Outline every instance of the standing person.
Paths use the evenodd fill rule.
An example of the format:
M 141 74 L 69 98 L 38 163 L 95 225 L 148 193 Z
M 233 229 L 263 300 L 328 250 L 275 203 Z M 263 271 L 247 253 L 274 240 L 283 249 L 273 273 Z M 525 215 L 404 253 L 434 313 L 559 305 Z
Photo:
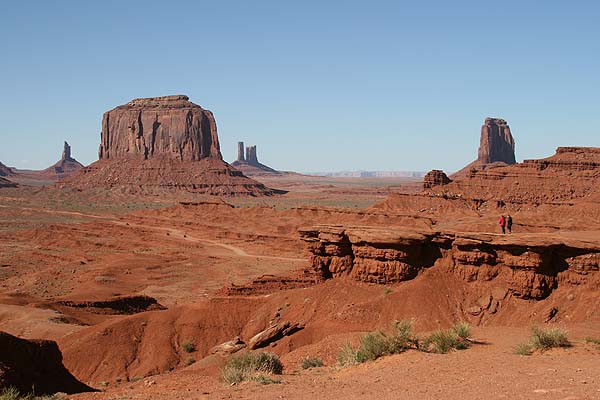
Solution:
M 502 234 L 505 234 L 506 222 L 506 220 L 504 216 L 502 214 L 499 220 L 499 224 L 501 228 L 502 232 Z
M 512 216 L 510 215 L 508 215 L 506 221 L 506 226 L 509 234 L 512 233 L 512 225 L 513 221 L 512 220 Z

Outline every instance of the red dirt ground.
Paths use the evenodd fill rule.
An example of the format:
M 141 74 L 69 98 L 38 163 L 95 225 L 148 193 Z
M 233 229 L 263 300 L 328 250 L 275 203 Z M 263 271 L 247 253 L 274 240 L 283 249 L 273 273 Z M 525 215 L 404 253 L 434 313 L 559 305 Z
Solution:
M 303 271 L 309 268 L 308 256 L 296 230 L 303 226 L 330 224 L 495 233 L 500 209 L 491 203 L 475 206 L 462 199 L 416 198 L 402 194 L 415 192 L 415 185 L 401 186 L 402 181 L 356 180 L 289 177 L 267 178 L 266 185 L 291 191 L 280 197 L 225 199 L 235 207 L 208 196 L 134 197 L 124 193 L 21 188 L 0 190 L 0 329 L 23 338 L 56 339 L 63 353 L 64 364 L 77 378 L 103 392 L 71 396 L 78 399 L 237 398 L 382 398 L 441 399 L 449 398 L 566 399 L 600 399 L 600 349 L 584 341 L 586 337 L 600 338 L 599 291 L 556 289 L 548 298 L 538 301 L 508 297 L 498 313 L 482 322 L 462 311 L 464 303 L 478 293 L 479 282 L 464 282 L 440 268 L 429 268 L 414 279 L 386 287 L 340 279 L 312 284 Z M 419 335 L 464 319 L 474 325 L 475 346 L 468 350 L 441 355 L 411 351 L 342 370 L 336 366 L 337 353 L 345 342 L 355 343 L 362 332 L 388 328 L 394 320 L 413 317 Z M 280 384 L 243 383 L 232 387 L 220 381 L 221 357 L 208 355 L 212 347 L 238 336 L 247 339 L 277 321 L 301 322 L 305 328 L 267 348 L 280 355 L 285 367 Z M 573 236 L 581 240 L 598 240 L 600 229 L 600 214 L 597 203 L 514 208 L 515 235 Z M 561 313 L 547 325 L 565 327 L 575 346 L 528 357 L 513 355 L 514 346 L 528 338 L 530 325 L 543 325 L 549 309 L 556 307 Z M 145 311 L 128 306 L 126 315 L 121 306 L 140 294 L 153 298 L 168 310 Z M 265 290 L 249 283 L 265 274 L 287 277 L 298 285 L 289 291 L 275 282 Z M 322 357 L 326 367 L 303 371 L 297 366 L 306 355 Z M 196 349 L 190 354 L 181 349 L 184 341 L 194 342 Z M 236 296 L 231 284 L 249 288 Z M 187 367 L 190 357 L 197 362 Z

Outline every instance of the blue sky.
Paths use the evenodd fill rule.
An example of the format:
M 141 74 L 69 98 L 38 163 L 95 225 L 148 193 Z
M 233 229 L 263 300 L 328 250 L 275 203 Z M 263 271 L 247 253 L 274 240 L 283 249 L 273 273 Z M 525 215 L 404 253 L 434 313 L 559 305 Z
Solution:
M 600 105 L 600 1 L 301 1 L 23 1 L 0 2 L 0 161 L 12 167 L 42 169 L 58 160 L 64 139 L 72 145 L 75 158 L 86 164 L 96 161 L 103 112 L 134 98 L 186 93 L 192 101 L 215 112 L 223 156 L 228 162 L 235 158 L 238 139 L 258 146 L 259 161 L 278 169 L 302 171 L 365 170 L 456 170 L 476 158 L 480 127 L 486 115 L 507 119 L 515 137 L 518 160 L 549 156 L 560 145 L 600 146 L 600 129 L 597 121 Z

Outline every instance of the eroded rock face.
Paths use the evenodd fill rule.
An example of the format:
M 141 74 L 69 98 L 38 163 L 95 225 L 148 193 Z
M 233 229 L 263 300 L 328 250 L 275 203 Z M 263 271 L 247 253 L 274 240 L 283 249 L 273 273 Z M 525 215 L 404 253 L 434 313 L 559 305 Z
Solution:
M 19 186 L 15 183 L 9 180 L 2 177 L 0 177 L 0 188 L 11 187 L 16 187 Z
M 16 337 L 4 332 L 0 332 L 0 390 L 14 386 L 21 393 L 32 393 L 34 390 L 36 395 L 52 394 L 58 392 L 62 392 L 70 394 L 94 390 L 79 381 L 62 365 L 62 355 L 55 341 L 45 340 L 27 340 Z
M 102 125 L 101 142 L 99 152 L 99 159 L 115 159 L 127 157 L 146 159 L 160 157 L 184 161 L 195 161 L 209 157 L 222 159 L 219 144 L 215 119 L 211 112 L 189 101 L 189 97 L 182 95 L 135 99 L 126 104 L 104 113 Z
M 82 169 L 84 166 L 79 162 L 71 156 L 71 147 L 65 140 L 61 158 L 58 162 L 44 170 L 39 173 L 40 177 L 54 178 L 59 180 L 64 178 Z
M 0 177 L 5 176 L 9 176 L 14 175 L 14 173 L 11 168 L 10 168 L 6 166 L 0 162 Z
M 424 189 L 428 189 L 436 186 L 440 186 L 445 185 L 451 182 L 447 175 L 441 170 L 432 170 L 426 174 L 423 180 L 423 185 Z
M 414 279 L 420 270 L 434 266 L 446 268 L 467 282 L 476 281 L 493 281 L 507 287 L 515 297 L 539 299 L 545 298 L 560 285 L 590 285 L 594 288 L 600 288 L 600 242 L 577 241 L 567 242 L 557 239 L 543 239 L 534 237 L 502 237 L 486 234 L 466 234 L 462 236 L 437 232 L 416 232 L 393 229 L 329 226 L 319 226 L 300 230 L 300 236 L 307 244 L 314 273 L 322 280 L 345 276 L 358 281 L 386 284 Z
M 497 162 L 502 162 L 510 165 L 516 163 L 515 154 L 515 144 L 511 133 L 510 128 L 505 120 L 497 118 L 486 118 L 481 130 L 480 144 L 478 152 L 478 157 L 477 161 L 481 164 L 489 164 Z

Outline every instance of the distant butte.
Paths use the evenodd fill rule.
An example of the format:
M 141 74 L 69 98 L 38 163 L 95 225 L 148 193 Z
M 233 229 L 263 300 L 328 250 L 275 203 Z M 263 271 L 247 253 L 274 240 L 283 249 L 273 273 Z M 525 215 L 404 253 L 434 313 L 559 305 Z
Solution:
M 218 195 L 270 195 L 279 193 L 247 177 L 223 161 L 220 149 L 215 118 L 211 112 L 191 102 L 185 94 L 150 98 L 138 98 L 104 113 L 102 127 L 98 161 L 85 168 L 65 181 L 63 185 L 81 189 L 102 187 L 107 188 L 116 188 L 132 193 L 153 193 L 165 191 L 183 191 L 195 193 Z
M 244 153 L 244 142 L 239 141 L 238 144 L 238 155 L 237 160 L 232 163 L 231 165 L 245 174 L 249 176 L 272 175 L 279 175 L 283 173 L 263 164 L 258 161 L 257 156 L 256 145 L 249 146 L 245 147 L 245 156 Z
M 481 127 L 480 142 L 477 159 L 450 177 L 455 180 L 457 177 L 464 176 L 474 170 L 480 170 L 495 166 L 512 165 L 516 163 L 515 150 L 515 143 L 509 126 L 506 120 L 499 118 L 493 118 L 487 117 Z

